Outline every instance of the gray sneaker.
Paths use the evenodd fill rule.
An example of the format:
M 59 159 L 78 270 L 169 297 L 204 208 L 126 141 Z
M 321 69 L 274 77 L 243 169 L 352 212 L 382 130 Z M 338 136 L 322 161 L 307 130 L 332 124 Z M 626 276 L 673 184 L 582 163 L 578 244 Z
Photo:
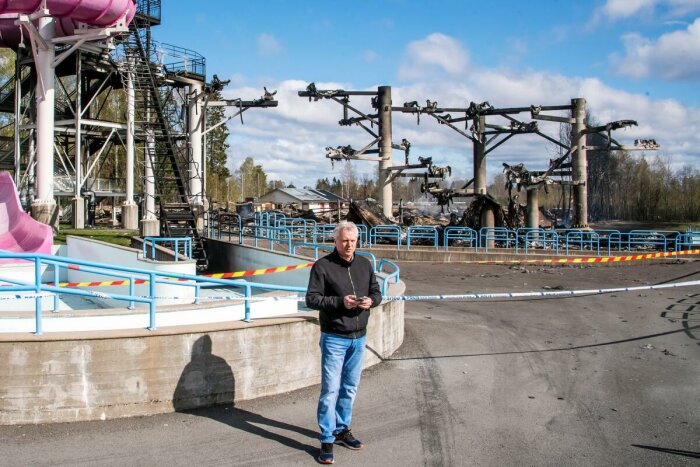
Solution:
M 362 449 L 365 445 L 354 437 L 349 429 L 345 429 L 345 430 L 335 435 L 335 444 L 341 444 L 345 446 L 350 449 L 357 450 Z
M 320 452 L 317 458 L 318 462 L 322 464 L 333 464 L 334 462 L 333 447 L 333 443 L 322 443 L 321 446 Z

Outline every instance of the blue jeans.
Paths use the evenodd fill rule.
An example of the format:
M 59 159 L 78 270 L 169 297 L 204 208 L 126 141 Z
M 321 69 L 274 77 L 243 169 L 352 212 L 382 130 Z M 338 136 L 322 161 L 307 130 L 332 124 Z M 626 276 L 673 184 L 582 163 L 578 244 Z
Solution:
M 352 408 L 361 376 L 363 357 L 365 346 L 365 336 L 356 339 L 340 337 L 336 335 L 321 332 L 320 340 L 322 375 L 321 391 L 317 411 L 317 418 L 320 429 L 320 442 L 325 443 L 331 443 L 335 441 L 336 434 L 350 427 L 352 415 Z

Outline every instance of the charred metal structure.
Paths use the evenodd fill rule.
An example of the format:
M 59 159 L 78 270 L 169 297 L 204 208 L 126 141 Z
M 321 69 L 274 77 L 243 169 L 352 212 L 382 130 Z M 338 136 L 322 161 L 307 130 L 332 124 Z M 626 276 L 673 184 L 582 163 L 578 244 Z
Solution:
M 384 216 L 392 219 L 392 188 L 391 183 L 396 177 L 424 178 L 423 186 L 431 185 L 430 179 L 443 179 L 451 174 L 451 168 L 434 166 L 431 158 L 419 158 L 419 164 L 410 164 L 409 157 L 411 143 L 404 138 L 400 143 L 393 143 L 392 138 L 392 127 L 391 112 L 402 109 L 392 107 L 391 86 L 379 86 L 377 92 L 369 91 L 323 90 L 317 89 L 315 83 L 310 83 L 305 90 L 297 93 L 301 97 L 307 97 L 311 100 L 330 99 L 343 106 L 343 117 L 338 124 L 342 126 L 358 125 L 375 139 L 361 149 L 355 150 L 350 146 L 326 147 L 326 155 L 331 161 L 346 160 L 362 160 L 379 162 L 378 177 L 378 184 L 381 190 L 381 203 Z M 363 112 L 350 104 L 350 96 L 371 96 L 371 107 L 376 113 Z M 405 165 L 393 166 L 392 149 L 404 151 L 405 157 Z M 420 169 L 420 172 L 403 172 L 412 169 Z M 377 153 L 377 157 L 366 156 Z M 373 130 L 376 125 L 377 131 Z
M 528 227 L 537 227 L 538 197 L 537 189 L 542 185 L 551 182 L 551 175 L 557 175 L 571 179 L 565 182 L 574 186 L 575 226 L 584 228 L 588 227 L 587 187 L 587 151 L 606 150 L 642 150 L 657 149 L 658 145 L 652 140 L 637 141 L 634 146 L 623 146 L 611 136 L 612 131 L 638 124 L 633 120 L 624 120 L 593 127 L 586 124 L 586 100 L 581 98 L 575 98 L 568 105 L 503 108 L 498 109 L 485 102 L 478 104 L 471 102 L 468 107 L 439 107 L 437 102 L 426 100 L 426 106 L 419 106 L 417 101 L 405 103 L 403 107 L 395 107 L 391 110 L 418 115 L 418 124 L 421 114 L 426 114 L 470 140 L 473 145 L 473 178 L 458 190 L 441 189 L 436 185 L 428 185 L 425 190 L 437 198 L 439 203 L 446 203 L 455 197 L 480 196 L 487 195 L 486 156 L 514 136 L 521 134 L 535 134 L 561 148 L 564 154 L 550 162 L 550 166 L 545 172 L 531 172 L 532 178 L 528 182 L 518 184 L 527 188 L 528 200 Z M 555 122 L 571 125 L 571 144 L 567 145 L 559 140 L 542 132 L 537 120 Z M 481 225 L 494 226 L 494 213 L 489 210 L 484 210 Z M 598 135 L 597 140 L 602 141 L 603 145 L 589 145 L 587 135 Z M 563 111 L 570 114 L 565 117 L 546 113 Z M 520 114 L 529 114 L 531 122 L 516 117 Z M 492 118 L 501 118 L 501 124 L 493 123 Z M 464 129 L 458 127 L 463 122 Z

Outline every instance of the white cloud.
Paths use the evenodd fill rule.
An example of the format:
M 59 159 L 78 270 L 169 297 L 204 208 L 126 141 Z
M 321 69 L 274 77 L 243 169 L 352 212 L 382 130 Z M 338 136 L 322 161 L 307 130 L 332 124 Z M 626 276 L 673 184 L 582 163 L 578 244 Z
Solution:
M 700 17 L 684 30 L 675 31 L 662 35 L 655 42 L 635 33 L 622 36 L 626 54 L 622 57 L 614 54 L 610 57 L 617 73 L 636 78 L 655 77 L 657 76 L 669 81 L 695 81 L 700 79 Z
M 605 5 L 600 8 L 603 16 L 612 21 L 630 17 L 638 14 L 643 11 L 653 9 L 658 2 L 658 0 L 608 0 Z
M 412 42 L 408 45 L 404 62 L 401 66 L 398 73 L 399 79 L 406 80 L 421 78 L 443 72 L 454 77 L 466 72 L 469 59 L 469 53 L 458 40 L 440 33 L 432 33 L 424 39 Z
M 281 46 L 276 38 L 272 34 L 264 33 L 257 37 L 257 49 L 259 54 L 263 56 L 271 56 L 278 55 L 282 50 Z
M 614 22 L 645 15 L 659 14 L 668 18 L 677 18 L 700 11 L 700 3 L 696 0 L 608 0 L 605 4 L 594 11 L 591 21 L 592 26 L 603 20 L 610 22 Z

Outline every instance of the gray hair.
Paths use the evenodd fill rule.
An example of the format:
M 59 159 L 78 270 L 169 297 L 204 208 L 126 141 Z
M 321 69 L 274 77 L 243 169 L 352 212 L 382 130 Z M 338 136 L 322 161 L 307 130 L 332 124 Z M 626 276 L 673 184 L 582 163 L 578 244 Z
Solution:
M 338 239 L 338 238 L 343 230 L 353 230 L 358 237 L 359 235 L 359 231 L 355 223 L 350 221 L 344 220 L 338 223 L 335 228 L 333 232 L 334 239 Z

